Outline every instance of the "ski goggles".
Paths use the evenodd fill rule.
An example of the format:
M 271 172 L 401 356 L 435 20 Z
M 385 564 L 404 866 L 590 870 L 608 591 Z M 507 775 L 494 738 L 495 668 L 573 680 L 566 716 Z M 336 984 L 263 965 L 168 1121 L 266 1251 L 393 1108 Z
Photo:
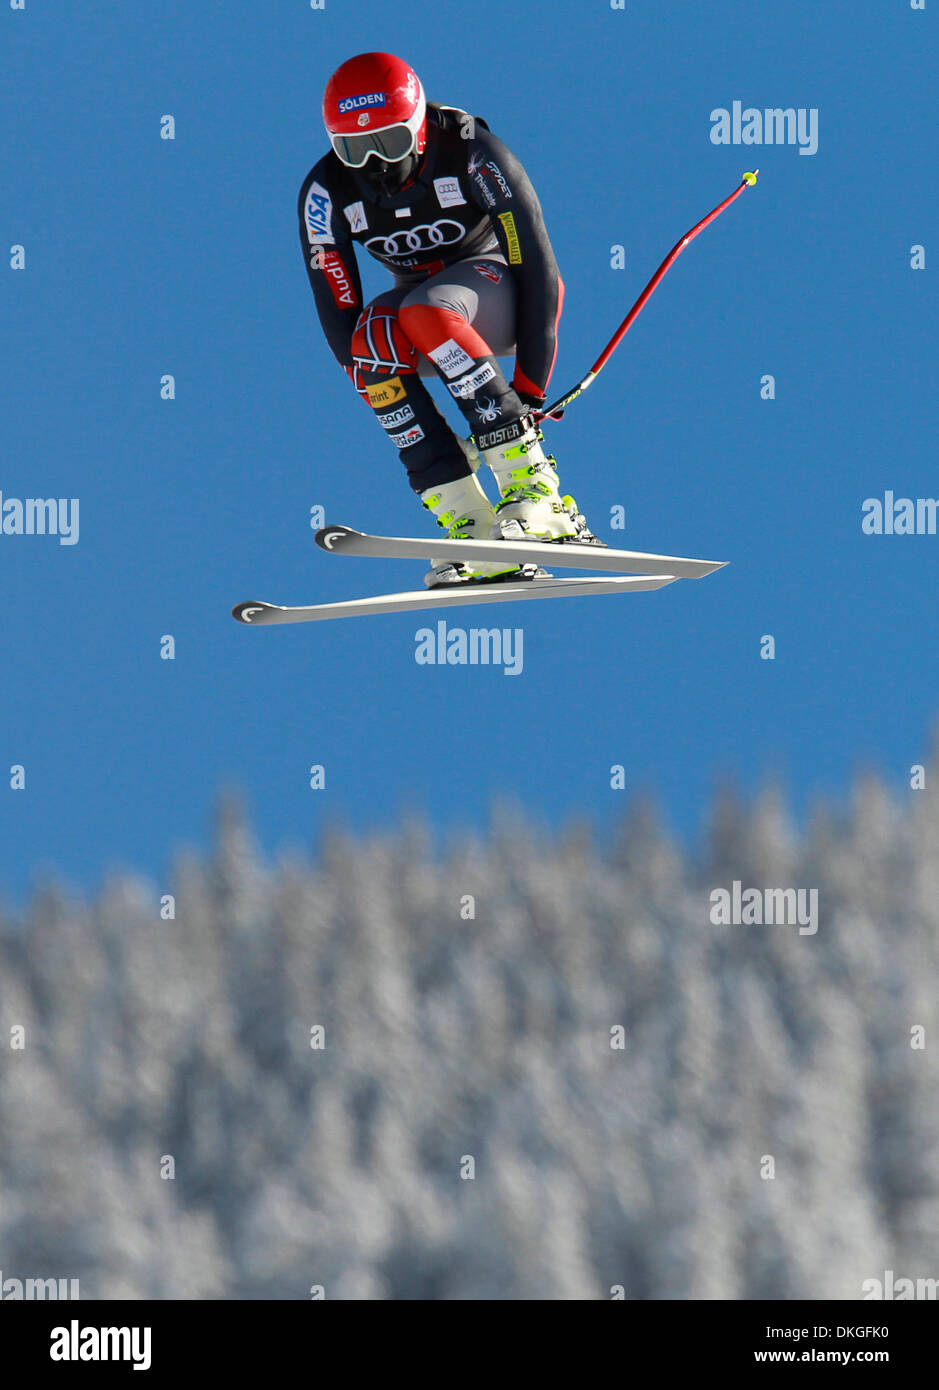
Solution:
M 386 162 L 397 163 L 415 151 L 418 132 L 426 114 L 421 102 L 408 121 L 378 129 L 350 134 L 330 134 L 333 151 L 346 166 L 362 168 L 371 154 Z

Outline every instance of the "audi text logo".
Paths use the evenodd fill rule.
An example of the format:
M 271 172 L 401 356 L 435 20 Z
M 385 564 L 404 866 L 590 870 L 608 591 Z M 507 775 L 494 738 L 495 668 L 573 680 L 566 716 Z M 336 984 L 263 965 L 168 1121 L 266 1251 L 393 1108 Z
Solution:
M 463 225 L 450 219 L 441 219 L 430 225 L 424 224 L 401 230 L 385 237 L 375 236 L 365 242 L 365 248 L 375 256 L 402 257 L 411 253 L 431 250 L 440 246 L 454 244 L 462 240 L 466 233 Z

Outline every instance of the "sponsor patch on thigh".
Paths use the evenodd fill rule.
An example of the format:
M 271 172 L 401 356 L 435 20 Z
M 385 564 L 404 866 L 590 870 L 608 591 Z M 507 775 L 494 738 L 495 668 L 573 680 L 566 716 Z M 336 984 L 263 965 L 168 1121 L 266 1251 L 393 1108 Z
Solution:
M 474 360 L 452 337 L 427 354 L 433 362 L 450 378 L 455 377 L 474 365 Z
M 477 370 L 447 384 L 450 391 L 454 396 L 459 398 L 466 397 L 474 393 L 484 383 L 495 378 L 496 374 L 495 369 L 491 363 L 483 363 Z

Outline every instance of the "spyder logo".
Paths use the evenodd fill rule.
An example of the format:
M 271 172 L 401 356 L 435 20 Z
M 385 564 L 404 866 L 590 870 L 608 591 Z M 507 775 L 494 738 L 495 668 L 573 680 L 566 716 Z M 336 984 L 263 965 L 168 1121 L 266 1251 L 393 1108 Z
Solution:
M 476 413 L 480 416 L 483 423 L 492 423 L 498 418 L 499 412 L 499 407 L 491 398 L 487 398 L 474 406 Z

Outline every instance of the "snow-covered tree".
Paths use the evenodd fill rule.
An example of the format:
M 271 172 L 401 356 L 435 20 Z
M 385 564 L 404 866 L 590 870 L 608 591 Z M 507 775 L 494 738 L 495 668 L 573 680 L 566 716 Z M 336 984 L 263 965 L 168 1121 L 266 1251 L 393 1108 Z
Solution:
M 21 916 L 0 918 L 0 1266 L 4 1278 L 80 1278 L 83 1297 L 307 1297 L 320 1285 L 328 1298 L 609 1298 L 617 1285 L 631 1298 L 860 1297 L 866 1278 L 939 1276 L 939 989 L 939 793 L 917 791 L 906 808 L 867 778 L 844 814 L 819 809 L 797 834 L 775 790 L 748 807 L 728 791 L 717 800 L 708 849 L 694 856 L 672 843 L 651 806 L 638 802 L 606 849 L 582 822 L 551 838 L 505 807 L 494 830 L 435 848 L 419 825 L 358 841 L 334 831 L 311 862 L 263 863 L 234 804 L 225 802 L 211 862 L 180 858 L 172 887 L 176 915 L 161 917 L 157 889 L 131 877 L 105 883 L 94 903 L 47 885 Z M 714 923 L 710 895 L 738 880 L 745 888 L 818 890 L 818 928 Z

